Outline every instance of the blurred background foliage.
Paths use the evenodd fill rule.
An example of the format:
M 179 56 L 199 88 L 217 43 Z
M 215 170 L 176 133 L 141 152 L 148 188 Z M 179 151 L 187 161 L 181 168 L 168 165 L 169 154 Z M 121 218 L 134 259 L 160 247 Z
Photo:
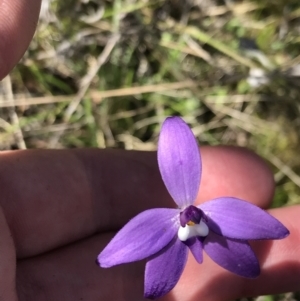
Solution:
M 181 115 L 191 126 L 201 145 L 237 145 L 250 148 L 269 161 L 274 171 L 277 187 L 273 207 L 299 203 L 300 181 L 299 173 L 300 169 L 299 143 L 300 127 L 300 4 L 298 0 L 255 1 L 213 0 L 63 0 L 43 0 L 39 26 L 30 47 L 17 67 L 0 85 L 0 149 L 106 147 L 145 150 L 155 150 L 161 122 L 169 115 Z M 297 296 L 293 293 L 280 296 L 258 297 L 259 301 L 280 300 L 296 300 Z

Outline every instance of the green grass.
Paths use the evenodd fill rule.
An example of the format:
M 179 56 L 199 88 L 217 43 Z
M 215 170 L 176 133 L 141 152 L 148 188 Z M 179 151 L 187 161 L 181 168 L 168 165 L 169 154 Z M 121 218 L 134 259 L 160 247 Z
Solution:
M 274 171 L 277 187 L 273 207 L 299 203 L 300 179 L 298 175 L 300 171 L 299 140 L 300 131 L 299 110 L 300 81 L 298 77 L 289 75 L 300 64 L 299 39 L 300 4 L 297 0 L 274 1 L 228 1 L 227 7 L 223 2 L 210 0 L 201 2 L 203 6 L 192 5 L 190 1 L 133 1 L 128 0 L 102 1 L 102 7 L 91 1 L 85 3 L 73 0 L 64 1 L 52 0 L 50 14 L 43 15 L 33 42 L 19 65 L 11 74 L 11 78 L 19 123 L 11 122 L 10 111 L 6 108 L 2 109 L 1 117 L 0 148 L 5 149 L 18 148 L 21 144 L 15 138 L 14 133 L 21 128 L 27 148 L 48 148 L 111 147 L 146 150 L 155 149 L 160 124 L 167 115 L 182 115 L 194 130 L 200 145 L 237 145 L 250 148 L 268 160 Z M 250 70 L 258 68 L 270 78 L 267 84 L 252 88 L 247 80 Z M 261 51 L 253 53 L 239 47 L 242 38 L 253 39 Z M 286 296 L 267 296 L 260 300 L 284 300 Z

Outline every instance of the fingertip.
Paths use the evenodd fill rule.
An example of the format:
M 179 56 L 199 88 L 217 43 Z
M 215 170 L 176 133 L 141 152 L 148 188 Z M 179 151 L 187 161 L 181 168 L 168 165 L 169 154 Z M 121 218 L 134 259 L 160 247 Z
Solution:
M 26 50 L 31 40 L 36 28 L 39 14 L 41 1 L 31 0 L 24 1 L 8 0 L 0 0 L 0 37 L 1 41 L 0 46 L 0 80 L 4 78 L 20 59 Z
M 274 217 L 280 221 L 287 230 L 287 235 L 281 239 L 280 244 L 276 242 L 275 246 L 276 248 L 280 247 L 279 252 L 283 260 L 286 255 L 286 258 L 291 258 L 291 251 L 298 260 L 299 257 L 299 265 L 300 263 L 300 243 L 299 245 L 300 239 L 300 222 L 299 218 L 300 214 L 300 205 L 296 205 L 294 206 L 285 207 L 281 208 L 273 209 L 269 211 Z
M 299 220 L 300 210 L 300 205 L 275 209 L 270 210 L 270 213 L 282 223 L 288 230 L 290 234 L 283 238 L 276 240 L 258 241 L 252 242 L 252 246 L 259 259 L 261 267 L 261 274 L 257 281 L 246 281 L 241 285 L 242 291 L 240 295 L 255 296 L 255 295 L 274 294 L 297 290 L 299 288 L 300 276 L 300 243 L 300 224 Z
M 274 180 L 272 172 L 266 162 L 260 157 L 251 151 L 244 148 L 227 146 L 209 147 L 201 147 L 203 167 L 202 181 L 198 198 L 199 202 L 206 201 L 212 198 L 224 196 L 231 196 L 243 199 L 261 207 L 265 208 L 269 206 L 272 200 L 274 193 Z

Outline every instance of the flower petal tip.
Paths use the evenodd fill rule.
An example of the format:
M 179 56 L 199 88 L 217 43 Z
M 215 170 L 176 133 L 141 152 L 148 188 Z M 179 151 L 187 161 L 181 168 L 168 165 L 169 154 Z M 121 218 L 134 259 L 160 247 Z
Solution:
M 259 277 L 259 276 L 261 272 L 259 264 L 258 263 L 255 265 L 253 265 L 252 269 L 249 269 L 248 273 L 244 275 L 240 275 L 243 277 L 250 279 L 254 279 L 258 277 Z
M 290 231 L 283 225 L 282 226 L 282 230 L 280 231 L 278 239 L 283 239 L 290 235 Z
M 103 260 L 101 260 L 101 252 L 96 259 L 95 261 L 98 266 L 102 268 L 107 268 L 111 266 L 109 265 L 105 265 Z
M 99 254 L 96 260 L 96 263 L 99 267 L 104 268 L 109 268 L 116 265 L 113 261 L 110 256 L 106 256 L 103 252 Z
M 154 300 L 162 297 L 169 293 L 172 289 L 174 287 L 169 287 L 169 284 L 167 283 L 159 283 L 155 288 L 155 286 L 150 289 L 145 288 L 144 294 L 144 298 Z
M 154 300 L 163 296 L 164 295 L 160 295 L 154 294 L 151 292 L 145 292 L 144 294 L 144 298 L 152 300 Z
M 99 265 L 97 266 L 101 267 L 101 265 L 99 261 L 98 262 L 98 257 L 95 261 L 96 265 Z
M 272 224 L 271 221 L 269 226 L 273 233 L 273 234 L 269 239 L 280 240 L 278 239 L 283 239 L 290 235 L 290 231 L 277 219 L 271 215 L 269 216 L 273 218 Z M 267 236 L 266 239 L 268 239 L 269 238 Z M 268 213 L 267 213 L 268 215 L 270 214 Z

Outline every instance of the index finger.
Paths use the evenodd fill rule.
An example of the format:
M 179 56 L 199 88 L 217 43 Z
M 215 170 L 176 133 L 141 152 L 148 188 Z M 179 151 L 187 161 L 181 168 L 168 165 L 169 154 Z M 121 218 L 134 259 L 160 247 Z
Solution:
M 160 207 L 175 207 L 174 203 L 166 190 L 159 173 L 155 152 L 146 152 L 90 149 L 91 150 L 38 150 L 18 151 L 2 153 L 0 167 L 1 198 L 0 203 L 3 209 L 14 239 L 18 257 L 22 258 L 35 255 L 64 245 L 89 236 L 97 232 L 118 230 L 131 218 L 140 212 L 149 208 Z M 248 151 L 240 148 L 226 147 L 202 147 L 203 169 L 202 182 L 197 202 L 222 195 L 230 195 L 245 199 L 263 207 L 271 200 L 273 193 L 273 184 L 272 175 L 266 165 L 259 157 Z

